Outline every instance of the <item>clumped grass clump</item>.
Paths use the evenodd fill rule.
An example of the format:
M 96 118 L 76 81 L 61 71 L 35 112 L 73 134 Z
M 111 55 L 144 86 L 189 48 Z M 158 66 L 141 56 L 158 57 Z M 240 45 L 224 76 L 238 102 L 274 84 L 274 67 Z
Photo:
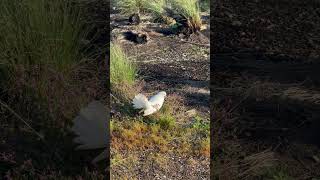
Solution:
M 84 25 L 80 19 L 79 12 L 76 7 L 71 8 L 71 4 L 64 0 L 57 0 L 53 1 L 39 0 L 22 1 L 18 0 L 1 0 L 0 19 L 1 27 L 0 34 L 0 53 L 2 73 L 4 69 L 11 69 L 6 72 L 12 71 L 19 66 L 23 66 L 27 69 L 31 66 L 37 66 L 40 68 L 43 66 L 50 66 L 54 71 L 66 73 L 66 72 L 70 72 L 74 65 L 81 60 L 80 42 L 85 36 L 87 31 L 84 29 Z
M 168 16 L 167 10 L 168 6 L 168 4 L 166 0 L 155 0 L 151 1 L 148 1 L 146 4 L 146 10 L 147 8 L 148 12 L 151 12 L 154 18 L 155 23 L 156 22 L 159 22 L 171 25 L 176 23 L 176 22 L 172 17 Z
M 149 1 L 145 0 L 119 0 L 117 3 L 117 5 L 119 8 L 122 14 L 129 15 L 136 14 L 134 13 L 139 14 L 145 11 L 146 9 L 146 3 Z
M 71 89 L 67 86 L 76 86 L 72 76 L 81 69 L 83 60 L 91 58 L 87 53 L 86 48 L 80 41 L 86 39 L 87 35 L 90 30 L 80 18 L 80 8 L 66 0 L 28 0 L 24 1 L 18 0 L 0 0 L 0 81 L 2 89 L 0 90 L 5 92 L 12 97 L 13 93 L 24 101 L 33 97 L 30 101 L 50 109 L 51 119 L 57 119 L 53 114 L 57 112 L 62 112 L 60 108 L 64 105 L 59 104 L 61 99 L 68 100 L 63 96 L 70 97 L 66 93 L 65 89 Z
M 132 107 L 132 99 L 136 94 L 138 86 L 136 83 L 136 79 L 137 69 L 135 65 L 132 61 L 130 61 L 121 47 L 117 42 L 115 42 L 110 44 L 110 77 L 112 96 L 116 102 L 116 106 L 121 109 L 121 112 L 127 114 L 131 114 L 135 111 Z
M 123 51 L 120 45 L 116 43 L 111 43 L 110 48 L 110 77 L 111 85 L 119 85 L 124 84 L 129 85 L 133 85 L 135 82 L 137 70 L 134 64 L 131 62 L 129 60 L 125 53 Z
M 155 14 L 156 16 L 160 16 L 164 14 L 165 13 L 166 1 L 167 0 L 154 0 L 152 1 L 148 1 L 146 4 L 146 9 L 147 9 L 151 12 Z
M 200 13 L 201 12 L 200 9 L 198 0 L 172 0 L 170 1 L 173 9 L 180 15 L 184 18 L 185 18 L 187 22 L 186 23 L 187 27 L 193 32 L 199 31 L 201 29 L 202 23 Z
M 93 25 L 89 27 L 83 19 L 81 5 L 74 1 L 62 0 L 0 0 L 0 111 L 1 131 L 4 135 L 3 140 L 10 139 L 17 139 L 4 144 L 5 150 L 13 154 L 13 160 L 17 166 L 12 166 L 4 160 L 5 169 L 0 168 L 3 175 L 6 171 L 7 179 L 39 179 L 50 176 L 54 179 L 74 179 L 75 176 L 86 179 L 102 179 L 103 173 L 85 171 L 85 165 L 74 160 L 79 158 L 70 158 L 72 154 L 69 150 L 73 149 L 68 129 L 71 121 L 79 111 L 80 107 L 87 103 L 92 96 L 99 93 L 100 88 L 96 58 L 100 55 L 97 48 L 92 48 L 93 43 L 89 36 L 89 31 L 91 38 L 95 35 L 92 30 Z M 20 126 L 19 121 L 23 121 L 26 126 Z M 35 134 L 40 138 L 35 138 Z

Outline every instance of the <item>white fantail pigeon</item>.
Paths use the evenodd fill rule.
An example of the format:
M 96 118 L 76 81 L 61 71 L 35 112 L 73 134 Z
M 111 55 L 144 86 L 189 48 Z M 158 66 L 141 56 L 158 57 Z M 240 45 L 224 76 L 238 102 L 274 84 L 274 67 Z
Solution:
M 147 116 L 152 114 L 158 111 L 162 106 L 164 102 L 164 99 L 166 96 L 167 95 L 165 91 L 162 91 L 153 96 L 148 100 L 146 96 L 142 94 L 137 94 L 133 100 L 133 107 L 136 109 L 143 109 L 139 112 L 144 112 L 143 116 Z

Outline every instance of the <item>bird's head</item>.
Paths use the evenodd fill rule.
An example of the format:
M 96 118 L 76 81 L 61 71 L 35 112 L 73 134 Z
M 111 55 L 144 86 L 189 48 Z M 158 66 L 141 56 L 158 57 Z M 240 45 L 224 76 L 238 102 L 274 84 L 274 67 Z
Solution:
M 167 95 L 165 91 L 161 91 L 161 92 L 158 93 L 162 95 L 165 97 Z

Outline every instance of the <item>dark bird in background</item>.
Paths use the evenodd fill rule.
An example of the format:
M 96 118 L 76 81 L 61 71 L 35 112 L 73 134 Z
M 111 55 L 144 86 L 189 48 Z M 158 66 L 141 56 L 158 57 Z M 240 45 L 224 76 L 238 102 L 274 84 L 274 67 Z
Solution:
M 138 44 L 143 44 L 147 43 L 148 39 L 148 35 L 145 33 L 135 33 L 131 31 L 127 31 L 129 32 L 125 32 L 124 35 L 127 40 L 134 42 Z
M 135 25 L 141 24 L 139 23 L 141 22 L 139 14 L 135 13 L 133 14 L 129 17 L 129 23 Z

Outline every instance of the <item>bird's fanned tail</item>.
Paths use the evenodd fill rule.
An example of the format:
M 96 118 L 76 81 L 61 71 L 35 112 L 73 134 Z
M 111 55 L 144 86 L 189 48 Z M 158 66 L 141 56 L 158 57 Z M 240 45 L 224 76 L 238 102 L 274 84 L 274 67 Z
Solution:
M 79 136 L 74 139 L 74 142 L 80 144 L 76 149 L 79 150 L 90 149 L 105 148 L 108 144 L 108 129 L 107 112 L 103 104 L 98 101 L 93 101 L 85 108 L 81 110 L 78 116 L 74 119 L 74 123 L 72 129 L 73 132 Z M 105 155 L 106 156 L 105 152 L 100 155 L 92 162 L 102 159 L 101 155 Z
M 133 107 L 136 109 L 147 109 L 148 107 L 149 105 L 150 107 L 148 99 L 142 94 L 138 94 L 138 96 L 137 94 L 133 100 Z

